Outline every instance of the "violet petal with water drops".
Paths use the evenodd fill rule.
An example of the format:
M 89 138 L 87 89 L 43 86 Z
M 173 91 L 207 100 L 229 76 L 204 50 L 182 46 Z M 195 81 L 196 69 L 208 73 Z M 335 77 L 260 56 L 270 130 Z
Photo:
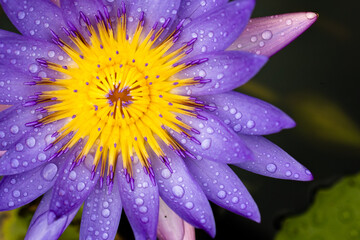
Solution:
M 312 12 L 299 12 L 297 13 L 291 13 L 257 18 L 251 19 L 245 29 L 237 40 L 236 39 L 228 49 L 229 50 L 237 50 L 250 52 L 270 57 L 294 40 L 296 38 L 312 25 L 317 19 L 317 14 Z

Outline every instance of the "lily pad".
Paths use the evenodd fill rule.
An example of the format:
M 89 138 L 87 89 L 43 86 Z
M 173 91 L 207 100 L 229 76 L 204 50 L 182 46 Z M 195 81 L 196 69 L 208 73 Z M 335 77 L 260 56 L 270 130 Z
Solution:
M 360 239 L 360 206 L 359 202 L 360 198 L 360 174 L 344 178 L 330 188 L 321 190 L 316 194 L 315 200 L 311 207 L 306 212 L 301 215 L 291 217 L 285 220 L 282 225 L 282 229 L 278 233 L 275 239 L 278 240 L 286 240 L 290 239 L 295 240 L 302 240 L 306 239 L 317 240 L 327 240 L 338 239 L 347 240 Z

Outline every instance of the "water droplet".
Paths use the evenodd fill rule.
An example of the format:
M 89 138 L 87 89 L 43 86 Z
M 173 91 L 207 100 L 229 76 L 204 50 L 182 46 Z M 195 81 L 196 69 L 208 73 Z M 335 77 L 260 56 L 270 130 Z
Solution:
M 273 173 L 277 170 L 277 166 L 275 164 L 271 163 L 269 164 L 267 164 L 266 169 L 268 171 L 272 173 Z
M 141 206 L 139 209 L 140 212 L 142 213 L 146 213 L 148 210 L 146 206 Z
M 306 168 L 305 172 L 307 175 L 311 175 L 311 172 L 307 169 Z
M 246 207 L 246 205 L 245 204 L 241 204 L 240 207 L 241 209 L 245 209 Z
M 310 20 L 316 17 L 317 15 L 315 13 L 311 12 L 307 12 L 306 15 L 306 17 Z
M 103 209 L 102 212 L 102 216 L 106 218 L 108 218 L 110 215 L 110 210 L 108 209 Z
M 253 43 L 257 41 L 257 37 L 256 36 L 252 36 L 250 39 L 251 43 L 252 41 Z
M 240 132 L 242 128 L 241 124 L 236 124 L 233 128 L 235 132 Z
M 55 56 L 55 52 L 53 51 L 49 51 L 48 53 L 48 57 L 52 58 L 53 57 Z
M 186 204 L 185 202 L 185 207 L 190 210 L 191 209 L 195 206 L 194 205 L 192 202 L 187 202 Z
M 26 144 L 29 148 L 33 148 L 35 145 L 36 141 L 34 137 L 28 137 L 30 138 L 26 139 Z
M 108 235 L 109 236 L 107 233 L 103 233 L 102 236 L 103 239 L 108 239 Z
M 20 191 L 18 190 L 14 190 L 12 194 L 14 198 L 15 196 L 16 198 L 20 196 Z
M 19 166 L 19 161 L 16 159 L 12 159 L 11 162 L 11 167 L 16 168 Z
M 20 143 L 18 143 L 17 145 L 16 143 L 15 150 L 19 152 L 23 150 L 24 148 L 24 146 Z
M 233 197 L 232 199 L 232 203 L 238 203 L 239 202 L 239 198 L 237 197 Z
M 291 177 L 292 173 L 291 171 L 287 171 L 286 170 L 285 175 L 289 177 L 290 175 Z
M 249 120 L 246 125 L 247 127 L 247 128 L 251 129 L 255 127 L 255 122 L 251 120 Z
M 206 129 L 207 133 L 211 134 L 214 133 L 214 129 L 211 127 L 209 127 Z
M 79 182 L 77 185 L 77 190 L 79 191 L 83 191 L 85 187 L 85 184 L 83 182 Z
M 71 171 L 68 177 L 70 180 L 75 180 L 77 175 L 75 171 Z
M 25 12 L 21 11 L 19 12 L 18 12 L 17 16 L 19 17 L 17 18 L 21 20 L 25 18 Z
M 144 203 L 143 199 L 139 198 L 136 198 L 135 201 L 136 205 L 140 206 Z
M 17 134 L 19 131 L 19 127 L 17 125 L 13 125 L 10 130 L 12 132 L 10 133 Z
M 14 206 L 14 202 L 10 201 L 8 204 L 9 207 L 13 207 Z
M 286 20 L 286 25 L 291 25 L 292 24 L 292 20 L 291 19 L 287 19 L 289 20 Z
M 172 193 L 178 198 L 179 198 L 183 197 L 184 193 L 184 189 L 180 186 L 176 185 L 178 186 L 174 186 L 172 189 Z
M 161 171 L 161 176 L 166 179 L 170 178 L 171 174 L 171 171 L 170 173 L 169 169 L 166 168 Z
M 264 40 L 268 40 L 272 38 L 272 32 L 270 30 L 266 30 L 261 34 L 263 35 L 261 35 Z
M 141 220 L 142 223 L 148 223 L 149 219 L 146 217 L 142 217 Z
M 226 192 L 222 190 L 218 192 L 217 195 L 220 199 L 224 199 L 226 196 Z
M 29 71 L 32 73 L 36 73 L 38 70 L 38 66 L 35 64 L 31 64 L 29 67 Z
M 45 161 L 46 159 L 46 155 L 43 153 L 39 153 L 37 157 L 39 161 Z
M 201 144 L 201 148 L 205 150 L 209 149 L 211 145 L 212 140 L 210 139 L 204 139 Z

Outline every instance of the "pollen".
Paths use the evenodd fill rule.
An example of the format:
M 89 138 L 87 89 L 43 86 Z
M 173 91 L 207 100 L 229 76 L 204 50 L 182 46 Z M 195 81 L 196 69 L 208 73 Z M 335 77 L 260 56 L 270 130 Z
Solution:
M 184 115 L 201 118 L 202 116 L 197 113 L 204 105 L 192 97 L 175 94 L 174 88 L 202 83 L 204 79 L 200 78 L 176 79 L 175 74 L 183 70 L 206 61 L 208 59 L 199 59 L 188 62 L 182 59 L 190 53 L 196 38 L 184 43 L 175 50 L 174 45 L 177 41 L 181 32 L 182 22 L 161 42 L 159 38 L 170 24 L 170 18 L 161 26 L 156 23 L 148 32 L 144 32 L 145 17 L 142 11 L 133 35 L 129 37 L 127 31 L 127 18 L 125 5 L 118 9 L 116 21 L 111 21 L 106 8 L 95 16 L 96 23 L 92 24 L 89 18 L 80 11 L 80 19 L 87 25 L 79 31 L 70 22 L 68 28 L 63 28 L 70 41 L 65 41 L 53 32 L 53 40 L 72 60 L 71 64 L 63 66 L 41 59 L 37 60 L 40 65 L 61 73 L 64 78 L 45 78 L 35 77 L 35 81 L 29 85 L 48 85 L 50 90 L 35 94 L 37 98 L 24 104 L 28 106 L 43 103 L 48 103 L 37 110 L 48 114 L 44 118 L 26 124 L 37 127 L 56 121 L 64 121 L 63 127 L 52 135 L 57 139 L 44 149 L 45 152 L 66 137 L 66 141 L 53 157 L 57 157 L 82 142 L 83 146 L 73 163 L 72 168 L 84 161 L 91 150 L 94 154 L 92 178 L 96 171 L 100 171 L 100 186 L 106 176 L 108 186 L 113 184 L 114 170 L 119 160 L 125 170 L 126 176 L 133 189 L 134 180 L 132 176 L 132 162 L 136 156 L 154 184 L 154 173 L 151 166 L 150 151 L 154 152 L 159 159 L 170 169 L 169 163 L 159 143 L 164 143 L 179 155 L 192 155 L 167 132 L 168 128 L 195 141 L 197 140 L 188 133 L 197 131 L 183 122 L 179 116 Z

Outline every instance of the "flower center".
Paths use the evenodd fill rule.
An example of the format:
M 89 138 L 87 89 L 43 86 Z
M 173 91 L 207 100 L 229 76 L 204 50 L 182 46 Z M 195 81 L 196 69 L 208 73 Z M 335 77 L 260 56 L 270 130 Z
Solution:
M 148 151 L 152 151 L 170 168 L 168 161 L 160 146 L 159 141 L 163 142 L 181 156 L 190 155 L 167 131 L 168 128 L 185 136 L 194 141 L 199 142 L 187 132 L 189 131 L 198 132 L 181 121 L 179 114 L 202 118 L 196 111 L 205 106 L 194 98 L 174 94 L 172 90 L 178 87 L 200 83 L 204 80 L 200 78 L 175 79 L 174 75 L 182 70 L 208 60 L 200 59 L 185 63 L 179 62 L 182 58 L 191 52 L 191 48 L 196 39 L 191 40 L 178 49 L 170 51 L 179 36 L 182 23 L 161 42 L 157 43 L 159 37 L 170 23 L 169 18 L 159 29 L 156 23 L 147 34 L 143 34 L 144 18 L 144 13 L 141 13 L 135 33 L 130 40 L 127 34 L 126 11 L 125 6 L 118 11 L 116 23 L 112 22 L 106 9 L 104 15 L 100 12 L 95 16 L 97 23 L 93 26 L 87 16 L 80 12 L 81 19 L 86 23 L 86 27 L 80 31 L 70 24 L 68 29 L 63 28 L 71 41 L 70 45 L 53 33 L 55 43 L 72 58 L 73 62 L 67 66 L 63 66 L 41 59 L 36 60 L 41 65 L 62 73 L 65 77 L 61 79 L 41 78 L 35 77 L 36 81 L 28 84 L 48 85 L 52 86 L 51 90 L 36 94 L 36 100 L 25 103 L 27 106 L 44 103 L 49 104 L 36 110 L 48 113 L 46 117 L 34 122 L 27 123 L 27 126 L 39 126 L 60 120 L 65 120 L 64 126 L 52 135 L 57 139 L 43 150 L 49 149 L 67 136 L 71 137 L 52 158 L 59 156 L 82 141 L 84 145 L 81 151 L 73 162 L 72 168 L 83 161 L 90 151 L 95 149 L 92 172 L 94 177 L 97 168 L 101 165 L 100 174 L 100 185 L 106 173 L 108 186 L 112 184 L 115 166 L 120 155 L 129 182 L 133 185 L 132 171 L 131 167 L 134 154 L 138 157 L 145 170 L 153 181 L 154 176 Z M 80 32 L 88 34 L 86 38 Z

